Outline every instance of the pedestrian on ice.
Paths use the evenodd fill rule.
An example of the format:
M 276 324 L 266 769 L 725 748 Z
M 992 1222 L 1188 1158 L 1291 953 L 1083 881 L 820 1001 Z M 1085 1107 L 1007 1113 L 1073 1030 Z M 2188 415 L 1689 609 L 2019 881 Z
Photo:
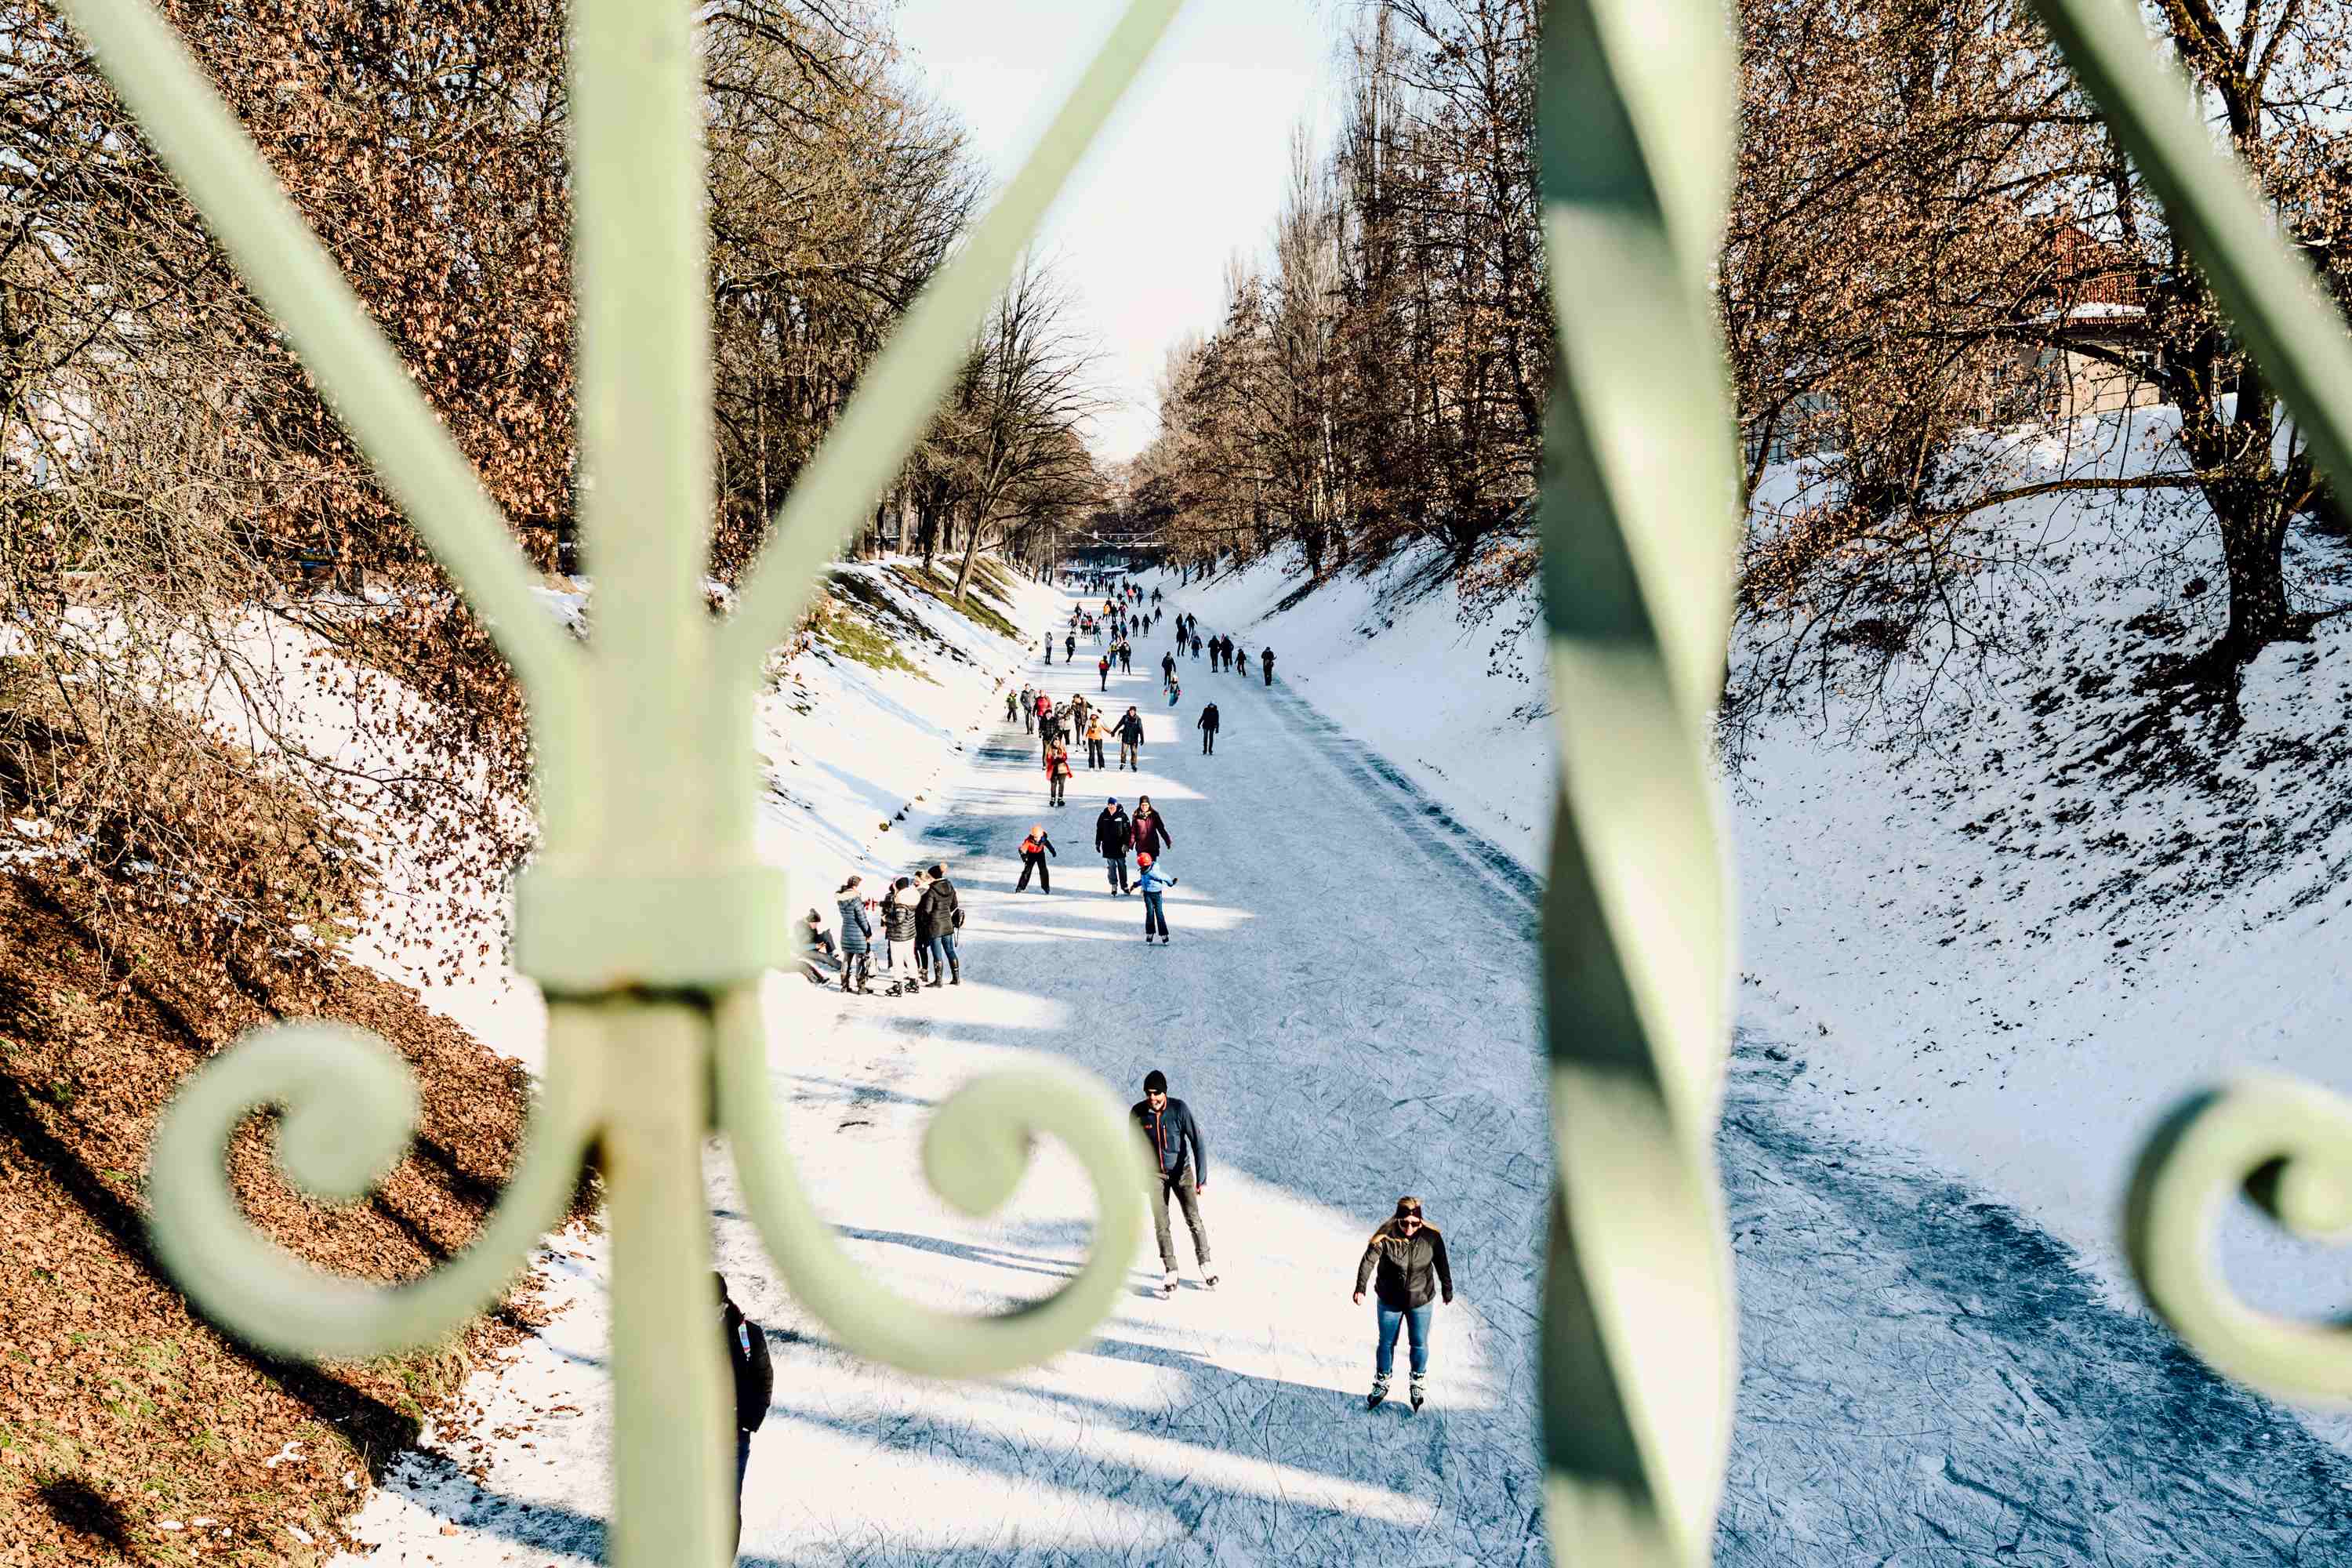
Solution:
M 1143 898 L 1145 909 L 1145 934 L 1147 945 L 1150 943 L 1155 932 L 1162 945 L 1170 944 L 1171 939 L 1164 911 L 1163 897 L 1166 890 L 1175 885 L 1178 879 L 1160 873 L 1155 855 L 1139 851 L 1137 858 L 1139 871 L 1137 886 Z
M 1203 648 L 1203 644 L 1196 628 L 1191 639 L 1191 650 L 1192 656 L 1196 661 L 1201 658 Z
M 734 1533 L 735 1551 L 740 1552 L 741 1533 L 741 1500 L 752 1437 L 764 1420 L 772 1397 L 772 1364 L 763 1329 L 748 1319 L 731 1300 L 724 1275 L 713 1272 L 733 1387 L 738 1479 Z
M 867 990 L 870 974 L 870 941 L 875 928 L 861 887 L 862 878 L 852 874 L 836 892 L 837 908 L 841 923 L 841 943 L 843 954 L 842 989 L 845 992 Z
M 1144 1079 L 1144 1099 L 1130 1109 L 1154 1162 L 1154 1178 L 1150 1184 L 1156 1238 L 1163 1266 L 1162 1298 L 1173 1297 L 1178 1285 L 1178 1268 L 1169 1208 L 1170 1197 L 1175 1198 L 1189 1230 L 1206 1288 L 1215 1289 L 1219 1279 L 1211 1270 L 1210 1243 L 1197 1200 L 1207 1185 L 1205 1149 L 1196 1118 L 1183 1100 L 1169 1097 L 1165 1074 L 1155 1068 Z
M 1202 731 L 1202 752 L 1204 755 L 1213 754 L 1214 741 L 1220 725 L 1219 712 L 1215 703 L 1212 702 L 1205 705 L 1197 722 L 1197 728 Z
M 1172 846 L 1172 835 L 1168 830 L 1164 819 L 1152 806 L 1149 795 L 1139 795 L 1139 804 L 1133 816 L 1134 846 L 1139 852 L 1158 856 Z
M 1175 661 L 1172 654 L 1164 655 L 1161 665 L 1164 681 L 1173 681 L 1175 669 Z
M 1018 715 L 1020 701 L 1018 694 L 1008 691 L 1006 698 L 1007 721 L 1009 722 Z
M 1047 857 L 1057 857 L 1058 852 L 1042 825 L 1036 825 L 1024 839 L 1020 848 L 1023 868 L 1015 891 L 1026 891 L 1033 870 L 1038 878 L 1041 893 L 1050 894 L 1050 878 Z
M 1024 733 L 1034 732 L 1035 718 L 1035 690 L 1025 683 L 1020 693 L 1020 710 L 1024 726 Z
M 1276 658 L 1269 647 L 1261 649 L 1259 657 L 1261 671 L 1265 686 L 1271 688 Z
M 1399 1330 L 1404 1328 L 1410 1343 L 1410 1404 L 1416 1412 L 1423 1404 L 1433 1307 L 1439 1298 L 1451 1305 L 1454 1289 L 1444 1237 L 1425 1220 L 1418 1197 L 1400 1197 L 1393 1215 L 1373 1232 L 1355 1275 L 1354 1302 L 1360 1307 L 1369 1283 L 1376 1295 L 1378 1329 L 1373 1384 L 1366 1401 L 1369 1408 L 1377 1406 L 1387 1397 Z
M 900 876 L 892 882 L 882 901 L 885 970 L 895 973 L 899 962 L 914 945 L 916 928 L 916 902 L 921 894 L 913 878 Z
M 1116 726 L 1116 732 L 1120 740 L 1119 759 L 1121 767 L 1139 771 L 1139 747 L 1143 733 L 1143 726 L 1136 708 L 1131 704 Z
M 1086 740 L 1090 768 L 1098 770 L 1105 765 L 1104 750 L 1106 733 L 1099 712 L 1089 713 L 1086 733 Z
M 1100 689 L 1107 692 L 1108 678 L 1110 668 L 1110 659 L 1107 652 L 1098 658 L 1097 662 L 1100 683 Z
M 1065 642 L 1066 663 L 1074 660 L 1075 656 L 1076 637 L 1075 633 L 1066 634 Z
M 925 872 L 929 880 L 918 907 L 918 941 L 929 953 L 930 987 L 940 986 L 944 971 L 952 984 L 961 985 L 958 935 L 965 921 L 957 890 L 949 879 L 942 863 L 935 863 Z
M 1072 772 L 1067 746 L 1057 742 L 1049 751 L 1045 765 L 1049 784 L 1049 804 L 1057 808 L 1064 805 L 1066 786 Z
M 1098 853 L 1105 858 L 1108 883 L 1114 896 L 1125 896 L 1129 890 L 1127 857 L 1132 844 L 1132 829 L 1129 817 L 1116 797 L 1112 797 L 1097 819 L 1095 840 Z
M 1249 671 L 1250 656 L 1245 648 L 1239 648 L 1233 665 L 1234 671 L 1243 675 L 1245 679 Z

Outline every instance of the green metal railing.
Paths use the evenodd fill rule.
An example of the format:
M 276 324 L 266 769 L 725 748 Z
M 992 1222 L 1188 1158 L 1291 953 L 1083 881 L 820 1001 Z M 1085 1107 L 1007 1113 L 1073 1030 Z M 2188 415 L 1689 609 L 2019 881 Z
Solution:
M 701 133 L 691 12 L 682 0 L 575 0 L 571 21 L 584 539 L 599 585 L 595 637 L 583 649 L 531 602 L 530 571 L 468 467 L 181 43 L 141 0 L 62 0 L 117 87 L 429 545 L 492 629 L 530 700 L 541 837 L 517 889 L 517 959 L 551 1004 L 546 1079 L 516 1174 L 475 1246 L 423 1281 L 387 1290 L 321 1276 L 253 1231 L 228 1188 L 223 1151 L 252 1109 L 281 1106 L 278 1161 L 296 1184 L 329 1199 L 362 1194 L 407 1146 L 415 1087 L 382 1041 L 317 1023 L 260 1030 L 195 1074 L 158 1131 L 149 1183 L 156 1248 L 212 1318 L 277 1353 L 351 1358 L 432 1342 L 493 1300 L 561 1211 L 592 1143 L 605 1173 L 612 1226 L 617 1483 L 612 1559 L 626 1568 L 719 1563 L 730 1531 L 723 1377 L 717 1338 L 673 1331 L 710 1316 L 701 1142 L 715 1124 L 728 1134 L 756 1218 L 790 1286 L 847 1348 L 925 1374 L 997 1374 L 1080 1342 L 1107 1314 L 1139 1239 L 1143 1163 L 1117 1102 L 1093 1079 L 1048 1063 L 979 1079 L 940 1109 L 923 1151 L 933 1185 L 975 1214 L 1009 1197 L 1036 1134 L 1070 1145 L 1094 1183 L 1098 1230 L 1080 1275 L 1049 1299 L 997 1318 L 966 1319 L 908 1303 L 852 1265 L 797 1179 L 770 1105 L 759 978 L 786 958 L 790 910 L 779 876 L 755 865 L 751 706 L 766 658 L 921 430 L 1044 211 L 1181 3 L 1134 0 L 1026 166 L 909 315 L 784 507 L 728 624 L 711 626 L 698 595 L 712 494 Z M 1545 925 L 1545 999 L 1558 1173 L 1544 1290 L 1542 1447 L 1552 1541 L 1560 1560 L 1620 1568 L 1695 1564 L 1708 1556 L 1728 1440 L 1734 1368 L 1730 1270 L 1712 1152 L 1728 1023 L 1731 908 L 1707 740 L 1729 622 L 1738 481 L 1710 283 L 1731 161 L 1737 86 L 1731 31 L 1720 0 L 1551 0 L 1541 63 L 1540 180 L 1559 350 L 1540 519 L 1561 783 Z M 2242 1184 L 2306 1231 L 2352 1222 L 2352 1106 L 2311 1089 L 2264 1082 L 2202 1099 L 2176 1116 L 2142 1166 L 2132 1209 L 2132 1254 L 2159 1310 L 2215 1364 L 2276 1391 L 2352 1391 L 2346 1332 L 2273 1322 L 2235 1307 L 2204 1260 L 2214 1208 Z M 2352 348 L 2151 54 L 2129 0 L 2039 0 L 2046 19 L 2164 195 L 2332 476 L 2352 474 Z

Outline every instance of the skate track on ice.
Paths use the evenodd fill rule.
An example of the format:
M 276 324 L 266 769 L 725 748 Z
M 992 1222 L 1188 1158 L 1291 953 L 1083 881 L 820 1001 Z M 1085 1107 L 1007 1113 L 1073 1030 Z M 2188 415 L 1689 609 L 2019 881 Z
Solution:
M 803 1177 L 863 1266 L 932 1304 L 992 1310 L 1053 1288 L 1086 1248 L 1088 1205 L 1071 1163 L 1047 1148 L 1006 1214 L 971 1223 L 932 1200 L 915 1170 L 928 1110 L 963 1079 L 1017 1051 L 1051 1051 L 1105 1077 L 1127 1101 L 1156 1066 L 1202 1120 L 1212 1171 L 1203 1207 L 1223 1289 L 1205 1292 L 1179 1222 L 1184 1289 L 1161 1302 L 1148 1237 L 1127 1297 L 1093 1343 L 1033 1373 L 987 1384 L 929 1384 L 847 1357 L 791 1301 L 739 1207 L 723 1154 L 711 1162 L 715 1241 L 740 1302 L 770 1328 L 777 1389 L 745 1489 L 747 1563 L 1218 1564 L 1544 1563 L 1533 1447 L 1536 1266 L 1549 1171 L 1534 1009 L 1534 879 L 1295 693 L 1182 659 L 1183 704 L 1163 703 L 1157 633 L 1100 695 L 1088 652 L 1030 676 L 1146 718 L 1143 771 L 1076 769 L 1066 808 L 1047 808 L 1035 740 L 991 714 L 963 790 L 901 868 L 946 858 L 967 904 L 963 984 L 898 1001 L 772 984 L 773 1083 Z M 1719 1147 L 1740 1287 L 1741 1400 L 1717 1561 L 1738 1564 L 2241 1563 L 2352 1561 L 2352 1468 L 2289 1415 L 2210 1376 L 2147 1321 L 2108 1304 L 2062 1247 L 2013 1215 L 1896 1156 L 1789 1124 L 1780 1091 L 1805 1065 L 1782 1046 L 1744 1034 L 1737 1046 Z M 600 1560 L 607 1491 L 602 1237 L 566 1237 L 547 1255 L 565 1311 L 493 1386 L 478 1418 L 390 1477 L 362 1527 L 394 1561 L 459 1565 Z M 1364 1237 L 1402 1192 L 1418 1193 L 1447 1237 L 1461 1297 L 1437 1310 L 1429 1409 L 1363 1412 L 1373 1321 L 1348 1297 Z M 1172 946 L 1145 948 L 1140 898 L 1108 898 L 1091 828 L 1108 794 L 1131 807 L 1139 789 L 1170 816 Z M 1057 842 L 1054 894 L 1013 894 L 1022 832 L 1043 821 Z M 1210 700 L 1226 721 L 1213 759 L 1188 727 Z

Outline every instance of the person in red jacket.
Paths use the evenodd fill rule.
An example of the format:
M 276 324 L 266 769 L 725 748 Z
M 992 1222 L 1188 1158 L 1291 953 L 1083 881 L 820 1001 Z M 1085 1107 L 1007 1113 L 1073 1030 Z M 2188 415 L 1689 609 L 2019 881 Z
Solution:
M 1072 772 L 1067 746 L 1057 741 L 1048 747 L 1045 766 L 1049 784 L 1049 804 L 1057 807 L 1065 805 L 1065 790 Z
M 1148 795 L 1141 795 L 1132 819 L 1132 839 L 1135 849 L 1140 854 L 1150 854 L 1156 858 L 1172 844 L 1172 835 L 1167 829 L 1164 818 L 1153 808 Z

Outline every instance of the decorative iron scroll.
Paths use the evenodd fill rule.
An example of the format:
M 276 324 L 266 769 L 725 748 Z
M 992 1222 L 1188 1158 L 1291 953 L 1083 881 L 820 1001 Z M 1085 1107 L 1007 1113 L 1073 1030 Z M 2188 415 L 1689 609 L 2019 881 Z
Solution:
M 294 1184 L 331 1201 L 360 1196 L 398 1160 L 415 1129 L 416 1089 L 398 1057 L 379 1039 L 316 1022 L 255 1032 L 192 1076 L 157 1131 L 147 1184 L 156 1250 L 194 1302 L 224 1327 L 280 1355 L 358 1358 L 433 1342 L 494 1300 L 562 1210 L 592 1142 L 604 1175 L 612 1235 L 617 1486 L 610 1558 L 625 1568 L 721 1562 L 731 1532 L 726 1380 L 717 1337 L 675 1331 L 710 1318 L 709 1225 L 700 1149 L 714 1121 L 730 1133 L 755 1215 L 789 1284 L 845 1345 L 905 1368 L 939 1376 L 999 1373 L 1078 1344 L 1108 1313 L 1141 1239 L 1146 1163 L 1120 1105 L 1099 1082 L 1050 1061 L 978 1078 L 939 1109 L 924 1148 L 931 1184 L 960 1209 L 983 1213 L 1009 1199 L 1040 1136 L 1067 1144 L 1089 1175 L 1097 1214 L 1089 1259 L 1049 1298 L 991 1319 L 920 1309 L 861 1276 L 795 1183 L 771 1104 L 758 982 L 789 959 L 792 923 L 781 878 L 755 862 L 758 774 L 751 747 L 752 703 L 768 655 L 913 445 L 1047 206 L 1172 18 L 1181 0 L 1133 0 L 1019 175 L 913 308 L 796 489 L 725 627 L 709 625 L 699 587 L 710 529 L 710 383 L 701 109 L 693 8 L 671 0 L 574 0 L 568 38 L 578 287 L 583 542 L 598 581 L 595 636 L 581 647 L 532 600 L 530 570 L 478 479 L 184 45 L 143 0 L 64 0 L 109 77 L 422 536 L 489 627 L 528 695 L 536 752 L 540 847 L 516 885 L 516 962 L 549 995 L 547 1076 L 514 1178 L 472 1247 L 421 1281 L 391 1289 L 331 1278 L 289 1257 L 250 1226 L 227 1184 L 225 1153 L 234 1130 L 257 1108 L 282 1109 L 276 1158 Z
M 2312 1085 L 2264 1074 L 2196 1095 L 2171 1111 L 2141 1154 L 2127 1194 L 2126 1250 L 2152 1306 L 2181 1339 L 2219 1371 L 2279 1397 L 2352 1398 L 2352 1325 L 2302 1323 L 2247 1307 L 2222 1279 L 2215 1256 L 2215 1236 L 2229 1200 L 2242 1191 L 2289 1230 L 2310 1240 L 2352 1237 L 2352 1100 Z M 2295 426 L 2338 494 L 2352 493 L 2352 347 L 2340 311 L 2306 265 L 2285 249 L 2273 214 L 2196 111 L 2197 97 L 2179 70 L 2159 57 L 2136 5 L 2124 0 L 2035 0 L 2035 8 L 2181 234 L 2242 341 L 2294 417 Z

